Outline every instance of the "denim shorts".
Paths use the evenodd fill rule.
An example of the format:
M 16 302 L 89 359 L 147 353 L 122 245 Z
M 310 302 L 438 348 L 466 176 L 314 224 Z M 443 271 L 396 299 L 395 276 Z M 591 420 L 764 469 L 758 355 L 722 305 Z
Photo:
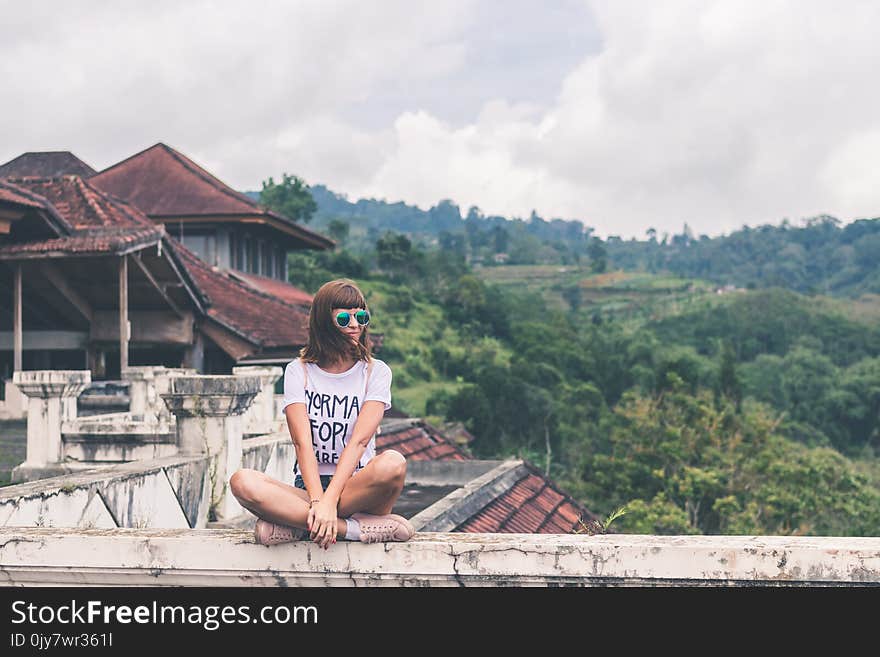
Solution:
M 326 490 L 329 485 L 333 475 L 320 475 L 320 482 L 323 490 L 327 491 Z M 294 482 L 294 486 L 299 489 L 306 490 L 305 484 L 301 475 L 296 475 Z

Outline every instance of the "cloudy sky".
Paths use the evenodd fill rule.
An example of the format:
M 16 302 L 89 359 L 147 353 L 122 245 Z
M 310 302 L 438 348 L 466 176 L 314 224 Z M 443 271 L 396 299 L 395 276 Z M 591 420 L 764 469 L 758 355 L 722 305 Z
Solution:
M 32 150 L 71 150 L 98 170 L 160 141 L 178 149 L 239 190 L 259 189 L 261 181 L 286 171 L 355 199 L 370 196 L 429 207 L 445 197 L 492 215 L 579 218 L 601 235 L 643 238 L 648 228 L 675 233 L 686 223 L 698 234 L 718 235 L 742 227 L 831 214 L 844 221 L 880 216 L 880 38 L 880 2 L 852 0 L 446 0 L 442 2 L 337 0 L 238 2 L 121 0 L 29 3 L 0 0 L 4 36 L 0 43 L 0 163 Z

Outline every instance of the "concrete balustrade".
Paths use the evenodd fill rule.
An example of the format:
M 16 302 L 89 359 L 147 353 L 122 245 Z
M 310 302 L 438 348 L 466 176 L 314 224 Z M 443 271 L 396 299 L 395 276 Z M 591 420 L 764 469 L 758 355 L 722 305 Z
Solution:
M 237 376 L 259 376 L 261 381 L 261 390 L 252 404 L 242 418 L 244 436 L 263 435 L 276 432 L 281 428 L 275 409 L 275 401 L 274 388 L 277 381 L 281 378 L 283 371 L 280 367 L 242 366 L 233 368 L 233 374 Z
M 136 366 L 124 368 L 121 373 L 123 379 L 129 382 L 129 391 L 130 403 L 129 412 L 133 421 L 141 421 L 149 423 L 158 423 L 158 399 L 155 388 L 155 380 L 156 366 Z
M 65 413 L 70 414 L 70 403 L 75 404 L 78 396 L 91 383 L 91 373 L 87 370 L 41 370 L 15 372 L 13 378 L 14 384 L 28 399 L 27 447 L 26 460 L 12 471 L 11 477 L 14 482 L 26 481 L 59 475 L 71 471 L 64 463 L 64 457 L 61 432 L 61 424 Z
M 199 374 L 195 368 L 170 368 L 163 366 L 154 366 L 153 388 L 152 392 L 148 391 L 148 400 L 157 417 L 160 424 L 168 424 L 174 422 L 174 417 L 162 399 L 162 395 L 167 394 L 170 390 L 170 383 L 171 379 L 181 376 L 195 376 Z
M 241 516 L 245 511 L 231 493 L 228 483 L 230 476 L 242 465 L 242 417 L 261 389 L 262 382 L 259 376 L 180 376 L 171 378 L 169 382 L 169 392 L 161 395 L 170 411 L 176 418 L 178 452 L 182 455 L 207 454 L 211 459 L 211 521 L 225 521 Z

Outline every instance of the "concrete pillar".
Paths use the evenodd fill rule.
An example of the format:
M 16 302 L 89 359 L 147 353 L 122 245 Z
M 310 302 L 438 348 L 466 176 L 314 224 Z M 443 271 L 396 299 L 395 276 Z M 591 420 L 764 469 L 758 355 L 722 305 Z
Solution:
M 83 391 L 88 388 L 91 382 L 91 374 L 89 370 L 82 370 L 89 375 L 87 380 L 76 383 L 70 383 L 65 389 L 62 395 L 61 402 L 61 414 L 62 422 L 76 419 L 78 415 L 78 398 Z
M 228 489 L 229 477 L 242 466 L 242 428 L 241 417 L 261 390 L 261 378 L 256 376 L 237 376 L 206 375 L 202 376 L 180 376 L 169 378 L 169 392 L 161 395 L 170 411 L 177 418 L 177 442 L 179 454 L 206 454 L 210 456 L 211 499 L 209 519 L 213 521 L 228 520 L 242 514 L 244 510 Z
M 28 399 L 27 446 L 26 460 L 12 471 L 12 481 L 16 482 L 33 480 L 53 476 L 67 472 L 63 464 L 63 448 L 61 435 L 62 411 L 62 399 L 72 398 L 74 403 L 79 395 L 92 381 L 89 370 L 38 370 L 14 372 L 13 382 Z
M 158 419 L 159 424 L 166 424 L 172 422 L 173 416 L 161 396 L 170 393 L 170 379 L 180 376 L 194 376 L 199 373 L 193 368 L 169 368 L 162 366 L 154 366 L 154 378 L 153 383 L 154 391 L 154 397 L 147 399 L 152 399 L 153 408 Z
M 262 435 L 275 432 L 278 428 L 275 411 L 274 386 L 283 373 L 282 368 L 269 366 L 241 366 L 232 368 L 233 374 L 237 376 L 258 376 L 261 381 L 261 390 L 254 402 L 242 417 L 244 435 Z
M 130 412 L 133 421 L 140 421 L 152 423 L 158 422 L 158 407 L 156 394 L 154 385 L 156 366 L 137 366 L 125 368 L 121 373 L 122 379 L 129 382 Z
M 204 371 L 204 340 L 201 332 L 196 332 L 193 339 L 193 343 L 184 350 L 183 363 L 186 368 L 194 369 L 198 372 Z

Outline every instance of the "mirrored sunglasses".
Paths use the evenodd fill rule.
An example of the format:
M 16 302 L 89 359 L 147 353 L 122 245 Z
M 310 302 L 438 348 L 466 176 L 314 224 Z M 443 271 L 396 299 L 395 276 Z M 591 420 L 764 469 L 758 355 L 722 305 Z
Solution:
M 370 321 L 370 313 L 365 310 L 360 310 L 354 313 L 351 313 L 344 311 L 337 313 L 335 317 L 335 320 L 338 326 L 343 328 L 349 326 L 353 317 L 358 324 L 362 326 L 367 326 Z

